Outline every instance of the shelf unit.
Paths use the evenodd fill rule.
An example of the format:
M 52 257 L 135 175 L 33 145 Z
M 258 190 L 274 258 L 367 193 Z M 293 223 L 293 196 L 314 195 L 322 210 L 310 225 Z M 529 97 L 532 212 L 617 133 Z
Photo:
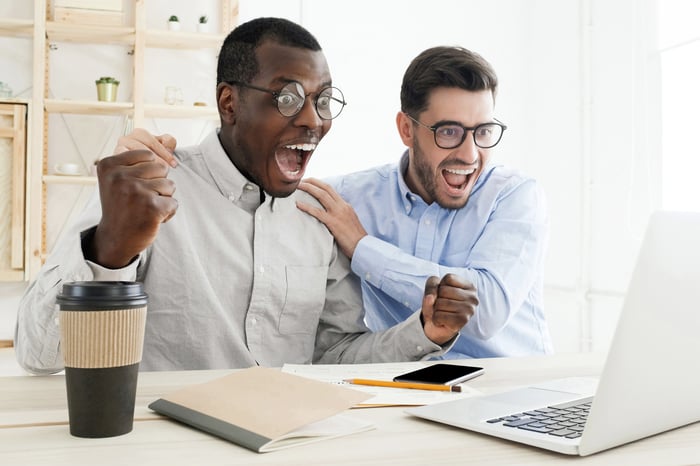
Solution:
M 32 138 L 26 170 L 25 280 L 31 280 L 38 272 L 46 256 L 46 218 L 47 184 L 95 185 L 97 179 L 92 176 L 63 176 L 51 175 L 48 170 L 49 114 L 60 114 L 128 116 L 135 126 L 142 126 L 146 118 L 191 119 L 218 119 L 217 108 L 204 106 L 171 105 L 147 103 L 145 97 L 145 53 L 148 48 L 163 48 L 179 50 L 194 50 L 220 47 L 227 33 L 236 25 L 238 17 L 238 0 L 219 0 L 220 16 L 219 33 L 179 32 L 146 28 L 146 5 L 149 0 L 124 0 L 125 9 L 132 9 L 132 23 L 121 26 L 109 26 L 55 22 L 51 20 L 52 0 L 34 0 L 33 21 L 0 17 L 0 36 L 29 38 L 33 40 L 32 50 L 33 78 L 29 121 Z M 132 101 L 100 102 L 96 100 L 73 100 L 49 97 L 49 57 L 50 44 L 63 42 L 98 45 L 107 44 L 124 45 L 132 49 Z

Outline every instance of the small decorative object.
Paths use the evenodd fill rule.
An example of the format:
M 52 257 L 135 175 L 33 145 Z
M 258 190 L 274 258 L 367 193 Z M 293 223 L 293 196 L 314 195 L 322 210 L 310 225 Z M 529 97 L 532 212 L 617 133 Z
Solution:
M 169 30 L 174 31 L 179 31 L 180 29 L 180 24 L 178 16 L 174 15 L 169 16 L 168 25 Z
M 13 92 L 9 85 L 1 81 L 0 82 L 0 98 L 11 98 L 13 94 Z
M 54 169 L 57 175 L 65 175 L 74 176 L 80 174 L 80 166 L 75 163 L 61 163 L 56 165 L 55 165 Z
M 166 86 L 165 91 L 164 102 L 169 105 L 179 105 L 183 104 L 183 98 L 182 91 L 179 87 L 175 86 Z
M 118 87 L 120 82 L 113 77 L 100 77 L 96 82 L 98 98 L 98 101 L 109 102 L 115 102 L 117 97 L 117 93 Z
M 207 106 L 207 103 L 205 102 L 200 101 L 196 101 L 192 103 L 194 104 L 192 105 L 202 107 Z
M 197 31 L 201 33 L 202 32 L 208 32 L 208 18 L 206 15 L 202 15 L 201 17 L 200 15 L 197 25 Z

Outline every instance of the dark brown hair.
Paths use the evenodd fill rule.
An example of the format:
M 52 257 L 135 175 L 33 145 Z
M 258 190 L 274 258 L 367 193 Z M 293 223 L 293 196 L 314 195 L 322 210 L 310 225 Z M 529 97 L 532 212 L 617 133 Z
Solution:
M 461 47 L 438 46 L 426 50 L 413 59 L 405 72 L 401 88 L 401 111 L 413 115 L 419 114 L 427 108 L 430 94 L 434 89 L 442 87 L 455 87 L 471 91 L 491 90 L 492 94 L 495 100 L 498 83 L 497 75 L 492 67 L 483 57 L 476 53 Z

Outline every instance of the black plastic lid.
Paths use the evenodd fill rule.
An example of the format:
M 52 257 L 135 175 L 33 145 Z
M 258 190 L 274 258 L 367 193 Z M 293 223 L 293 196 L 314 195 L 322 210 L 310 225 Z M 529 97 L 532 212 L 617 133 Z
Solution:
M 139 282 L 115 281 L 84 281 L 63 283 L 62 291 L 57 297 L 56 301 L 62 309 L 71 310 L 115 309 L 146 306 L 148 297 L 144 290 L 143 284 Z

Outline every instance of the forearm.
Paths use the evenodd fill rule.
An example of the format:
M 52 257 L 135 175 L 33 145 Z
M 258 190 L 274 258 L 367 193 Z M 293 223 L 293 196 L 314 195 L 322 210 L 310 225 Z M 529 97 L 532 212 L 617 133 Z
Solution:
M 329 269 L 326 291 L 326 299 L 317 330 L 313 359 L 315 363 L 359 363 L 407 361 L 425 359 L 443 354 L 451 347 L 453 341 L 449 342 L 441 347 L 429 340 L 425 334 L 420 318 L 420 305 L 416 308 L 417 312 L 407 320 L 383 332 L 371 333 L 364 323 L 364 311 L 362 305 L 362 296 L 358 277 L 351 272 L 347 257 L 337 253 Z
M 58 372 L 64 368 L 60 349 L 60 336 L 56 303 L 56 297 L 60 292 L 64 282 L 100 280 L 133 280 L 136 276 L 136 263 L 122 270 L 110 270 L 102 268 L 85 260 L 83 248 L 85 233 L 91 231 L 89 227 L 95 225 L 99 217 L 98 202 L 93 198 L 77 222 L 69 227 L 56 245 L 35 280 L 26 291 L 19 304 L 15 333 L 15 351 L 18 362 L 26 370 L 32 373 L 42 374 Z
M 389 243 L 373 237 L 365 237 L 357 246 L 352 262 L 352 271 L 371 285 L 412 309 L 420 308 L 426 279 L 433 275 L 441 277 L 450 272 L 464 278 L 476 286 L 480 303 L 475 314 L 463 331 L 481 339 L 487 339 L 498 333 L 521 307 L 536 280 L 541 276 L 543 256 L 546 247 L 547 229 L 546 222 L 527 222 L 509 219 L 499 219 L 491 222 L 486 226 L 478 241 L 460 260 L 460 266 L 449 266 L 416 257 Z
M 456 340 L 456 337 L 442 346 L 435 344 L 426 337 L 420 319 L 420 310 L 408 319 L 391 328 L 381 332 L 371 332 L 359 321 L 355 326 L 356 333 L 342 334 L 337 327 L 322 323 L 319 330 L 314 358 L 314 362 L 324 364 L 397 362 L 423 360 L 439 356 L 448 351 Z

